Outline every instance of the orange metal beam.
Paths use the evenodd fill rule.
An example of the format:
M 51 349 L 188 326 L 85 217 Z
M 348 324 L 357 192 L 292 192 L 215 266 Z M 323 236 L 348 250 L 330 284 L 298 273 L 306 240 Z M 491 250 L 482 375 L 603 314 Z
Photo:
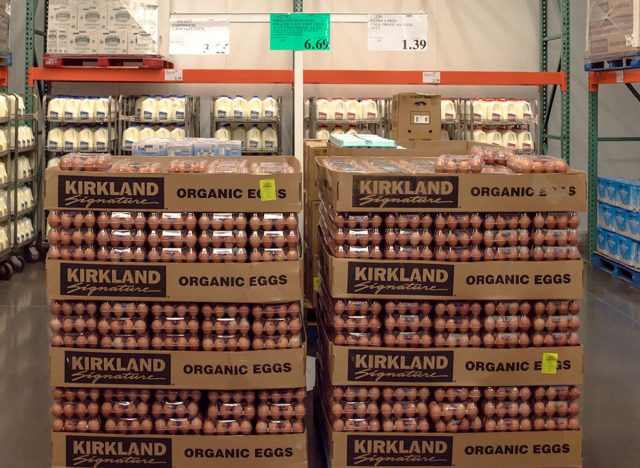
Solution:
M 217 83 L 263 83 L 292 84 L 294 76 L 293 70 L 260 70 L 254 69 L 238 70 L 188 69 L 182 70 L 182 80 L 165 80 L 165 69 L 149 69 L 118 67 L 68 67 L 36 68 L 30 68 L 29 79 L 31 85 L 36 81 L 67 82 L 107 82 L 130 83 L 194 83 L 198 84 Z
M 627 69 L 625 70 L 601 71 L 593 72 L 589 72 L 589 90 L 592 92 L 597 92 L 600 85 L 624 83 L 640 83 L 640 69 Z
M 440 83 L 424 82 L 423 71 L 358 70 L 305 70 L 304 75 L 305 84 L 364 84 L 387 85 L 430 85 L 434 84 L 445 85 L 506 86 L 528 86 L 559 85 L 562 91 L 566 91 L 566 72 L 503 72 L 481 71 L 440 71 Z M 432 74 L 437 72 L 428 72 Z
M 8 78 L 8 67 L 0 67 L 0 87 L 7 87 L 9 79 Z

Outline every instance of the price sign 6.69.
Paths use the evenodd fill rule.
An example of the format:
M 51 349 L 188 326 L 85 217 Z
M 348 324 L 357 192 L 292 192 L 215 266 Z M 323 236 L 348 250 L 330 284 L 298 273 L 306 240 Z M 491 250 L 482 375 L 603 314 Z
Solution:
M 324 14 L 289 13 L 291 14 L 270 14 L 270 50 L 330 50 L 330 14 Z

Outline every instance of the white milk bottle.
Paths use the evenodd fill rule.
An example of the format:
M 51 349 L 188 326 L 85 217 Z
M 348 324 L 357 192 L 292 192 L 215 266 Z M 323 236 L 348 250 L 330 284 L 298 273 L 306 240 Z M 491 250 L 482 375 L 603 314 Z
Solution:
M 179 126 L 170 131 L 169 137 L 173 139 L 176 139 L 185 138 L 186 134 L 184 127 Z
M 214 107 L 214 112 L 217 118 L 228 118 L 232 116 L 232 102 L 229 96 L 225 95 L 222 95 L 215 100 Z
M 152 122 L 158 120 L 158 100 L 154 97 L 148 96 L 141 102 L 141 120 L 146 121 Z
M 316 138 L 322 140 L 329 140 L 330 134 L 330 133 L 327 126 L 325 125 L 320 125 L 317 130 L 316 133 Z
M 310 99 L 309 101 L 308 99 L 304 101 L 304 117 L 307 118 L 310 116 Z M 305 129 L 308 130 L 308 127 L 305 126 Z M 264 104 L 263 105 L 264 107 Z
M 16 97 L 17 101 L 18 111 L 19 115 L 24 115 L 26 112 L 26 108 L 24 99 L 21 95 L 17 95 Z
M 333 131 L 331 131 L 331 135 L 345 134 L 343 133 L 345 133 L 341 125 L 336 125 Z
M 159 127 L 155 132 L 155 138 L 163 138 L 163 139 L 171 137 L 171 133 L 169 129 L 165 127 Z
M 140 141 L 143 140 L 156 137 L 155 136 L 155 131 L 153 127 L 147 125 L 140 130 L 139 139 Z
M 455 121 L 457 116 L 455 105 L 453 101 L 449 99 L 442 99 L 441 104 L 441 120 L 444 122 L 448 122 Z
M 486 143 L 487 139 L 487 137 L 486 132 L 482 129 L 474 129 L 472 135 L 472 140 L 474 141 Z
M 80 101 L 79 112 L 79 116 L 80 120 L 93 120 L 95 117 L 95 108 L 96 100 L 93 98 L 85 98 Z
M 240 95 L 236 95 L 232 102 L 233 116 L 235 118 L 244 118 L 248 116 L 247 107 L 247 102 L 244 97 Z
M 123 148 L 131 148 L 133 144 L 138 142 L 140 139 L 140 129 L 138 125 L 132 125 L 125 130 L 123 134 L 122 140 L 122 144 Z
M 223 141 L 227 141 L 231 139 L 231 134 L 228 125 L 224 125 L 220 127 L 214 132 L 214 138 L 216 138 L 219 140 Z
M 31 146 L 31 139 L 28 130 L 31 128 L 25 125 L 23 125 L 19 127 L 18 132 L 19 146 L 22 147 L 27 147 Z
M 362 119 L 362 108 L 361 104 L 357 99 L 353 98 L 348 98 L 348 99 L 345 105 L 346 115 L 347 120 L 355 120 Z
M 483 122 L 486 118 L 486 111 L 487 105 L 485 100 L 479 99 L 474 99 L 471 101 L 472 107 L 472 117 L 473 121 L 478 122 Z
M 137 98 L 135 102 L 135 118 L 139 120 L 143 119 L 142 118 L 142 103 L 146 100 L 148 96 L 142 95 Z
M 351 124 L 346 132 L 346 134 L 353 135 L 357 135 L 358 133 L 358 129 L 354 126 L 352 125 Z
M 515 150 L 517 149 L 518 140 L 516 135 L 514 131 L 510 130 L 501 131 L 502 135 L 502 145 L 503 147 Z
M 497 145 L 502 146 L 502 136 L 500 132 L 495 129 L 491 129 L 486 132 L 486 143 L 489 144 L 493 144 Z
M 182 97 L 173 97 L 171 100 L 171 112 L 170 119 L 173 121 L 184 121 L 186 113 L 186 99 L 183 95 Z
M 361 101 L 361 119 L 377 119 L 379 114 L 377 104 L 373 99 L 368 98 Z
M 109 147 L 109 132 L 106 126 L 100 126 L 95 129 L 93 133 L 94 147 L 96 151 L 107 151 Z
M 108 119 L 110 110 L 109 107 L 110 103 L 110 99 L 105 97 L 101 97 L 94 99 L 94 109 L 95 115 L 94 113 L 96 119 Z
M 47 116 L 51 119 L 58 119 L 62 117 L 64 113 L 64 98 L 57 97 L 51 99 L 48 104 Z M 8 114 L 8 100 L 5 95 L 1 96 L 0 101 L 5 103 L 0 105 L 7 107 L 7 116 Z M 0 116 L 5 117 L 5 115 L 3 114 Z
M 55 150 L 60 150 L 63 146 L 62 142 L 63 140 L 63 132 L 61 128 L 53 128 L 49 130 L 47 136 L 47 140 L 46 144 L 48 149 Z M 5 141 L 6 146 L 6 136 L 4 132 L 0 132 L 0 137 L 4 137 Z
M 533 122 L 533 112 L 529 101 L 525 100 L 514 100 L 513 102 L 516 116 L 516 120 L 527 122 Z
M 79 115 L 79 111 L 81 100 L 77 99 L 70 98 L 65 100 L 64 111 L 64 119 L 67 120 L 74 121 L 78 120 Z
M 503 103 L 507 100 L 503 99 L 497 99 L 488 101 L 487 118 L 495 122 L 500 122 L 507 119 L 503 113 L 504 107 Z
M 260 130 L 255 123 L 246 133 L 245 148 L 249 150 L 257 150 L 262 148 L 262 135 Z
M 278 104 L 276 99 L 271 95 L 267 95 L 262 104 L 263 113 L 262 115 L 266 118 L 273 118 L 278 116 Z M 307 113 L 308 115 L 308 110 Z
M 89 151 L 93 150 L 95 146 L 94 137 L 94 132 L 92 128 L 85 127 L 80 130 L 79 135 L 79 147 L 81 151 Z
M 170 121 L 172 104 L 171 100 L 166 96 L 164 96 L 157 101 L 157 120 L 161 122 L 165 122 Z
M 330 118 L 337 120 L 342 120 L 346 119 L 345 104 L 343 100 L 339 98 L 333 98 L 331 101 L 331 114 Z
M 231 135 L 231 139 L 233 140 L 237 140 L 242 142 L 243 148 L 246 141 L 246 133 L 245 129 L 244 124 L 241 124 L 232 130 Z
M 249 117 L 252 119 L 257 119 L 263 117 L 263 101 L 257 96 L 253 96 L 249 101 L 247 106 L 248 108 Z
M 278 134 L 270 123 L 262 132 L 262 147 L 267 150 L 277 151 L 278 147 Z
M 72 151 L 76 150 L 79 146 L 79 136 L 78 131 L 74 128 L 68 128 L 64 131 L 63 138 L 63 146 L 65 151 Z
M 368 135 L 373 133 L 369 130 L 369 128 L 365 126 L 366 127 L 362 127 L 364 128 L 359 129 L 358 134 L 363 135 Z
M 532 136 L 530 132 L 526 130 L 516 130 L 517 142 L 517 149 L 522 150 L 528 152 L 532 151 L 534 148 L 534 144 Z
M 321 97 L 316 99 L 316 111 L 318 120 L 327 120 L 330 118 L 331 106 L 328 99 L 324 98 L 325 97 Z
M 6 170 L 6 166 L 4 162 L 0 162 L 0 184 L 3 184 L 7 182 L 8 180 L 8 175 Z

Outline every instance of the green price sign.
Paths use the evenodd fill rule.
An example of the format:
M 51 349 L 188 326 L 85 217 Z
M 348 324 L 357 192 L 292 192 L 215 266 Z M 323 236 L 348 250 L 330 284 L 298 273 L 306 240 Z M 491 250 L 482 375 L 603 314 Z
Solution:
M 289 14 L 270 14 L 270 50 L 330 50 L 330 14 L 321 14 L 291 13 Z

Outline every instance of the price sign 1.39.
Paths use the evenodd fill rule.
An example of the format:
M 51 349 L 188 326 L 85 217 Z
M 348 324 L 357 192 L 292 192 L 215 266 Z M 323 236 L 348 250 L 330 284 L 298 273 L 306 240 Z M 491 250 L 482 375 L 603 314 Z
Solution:
M 374 51 L 422 51 L 426 50 L 428 44 L 427 39 L 427 14 L 406 14 L 388 15 L 370 14 L 368 18 L 368 49 Z
M 290 13 L 292 14 L 270 14 L 270 50 L 330 50 L 330 14 L 322 14 Z

